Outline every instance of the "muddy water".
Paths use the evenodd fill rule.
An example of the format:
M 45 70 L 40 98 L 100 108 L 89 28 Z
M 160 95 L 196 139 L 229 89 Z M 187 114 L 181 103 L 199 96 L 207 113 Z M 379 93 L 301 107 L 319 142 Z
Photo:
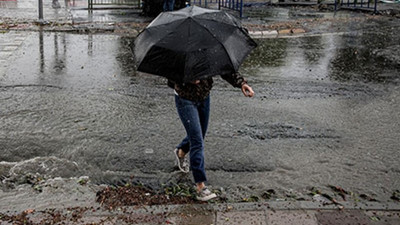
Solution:
M 245 99 L 240 92 L 217 78 L 213 92 L 210 127 L 206 143 L 206 165 L 210 184 L 217 188 L 222 188 L 229 199 L 236 200 L 253 195 L 260 195 L 268 189 L 276 190 L 279 198 L 286 195 L 306 197 L 312 186 L 327 191 L 327 185 L 337 185 L 354 192 L 367 194 L 387 201 L 392 191 L 400 187 L 398 178 L 400 173 L 398 148 L 400 136 L 399 73 L 399 37 L 390 26 L 336 34 L 298 37 L 287 37 L 259 40 L 259 48 L 252 53 L 241 69 L 257 93 L 254 99 Z M 0 161 L 9 168 L 17 162 L 32 162 L 32 158 L 39 157 L 26 172 L 65 177 L 71 176 L 65 165 L 71 165 L 73 176 L 88 175 L 96 183 L 116 183 L 132 179 L 155 187 L 168 182 L 190 182 L 191 176 L 183 176 L 175 171 L 172 150 L 184 134 L 173 104 L 173 91 L 167 87 L 165 79 L 136 72 L 129 45 L 134 39 L 111 35 L 80 35 L 60 33 L 29 33 L 25 43 L 11 58 L 13 62 L 0 78 Z M 0 176 L 8 177 L 8 182 L 23 183 L 22 173 L 12 174 L 5 171 Z M 38 164 L 50 170 L 37 169 Z M 57 169 L 59 161 L 64 165 Z

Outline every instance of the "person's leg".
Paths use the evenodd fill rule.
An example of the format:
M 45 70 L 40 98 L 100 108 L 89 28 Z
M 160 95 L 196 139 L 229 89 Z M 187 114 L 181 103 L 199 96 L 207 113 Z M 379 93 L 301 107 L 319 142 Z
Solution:
M 190 144 L 188 136 L 186 136 L 181 142 L 181 143 L 176 146 L 176 148 L 181 150 L 183 151 L 183 155 L 182 157 L 189 152 L 190 148 Z
M 168 0 L 164 0 L 163 3 L 163 9 L 164 13 L 166 11 L 168 11 Z
M 208 98 L 201 103 L 195 103 L 191 101 L 183 99 L 178 96 L 175 97 L 178 112 L 184 126 L 187 132 L 187 136 L 189 140 L 190 144 L 190 159 L 193 176 L 196 184 L 197 190 L 197 194 L 196 199 L 202 201 L 207 201 L 217 197 L 217 195 L 209 190 L 205 185 L 206 180 L 206 176 L 204 166 L 204 139 L 207 129 L 209 117 L 209 111 L 210 99 Z
M 198 108 L 198 104 L 189 100 L 184 99 L 179 97 L 180 96 L 175 96 L 177 109 L 180 118 L 185 128 L 190 144 L 190 165 L 195 182 L 196 183 L 206 182 L 206 176 L 204 166 L 204 147 L 202 131 L 200 121 Z
M 167 10 L 172 11 L 174 10 L 175 0 L 168 0 L 169 4 L 169 9 Z
M 199 105 L 198 112 L 199 110 L 199 116 L 202 130 L 202 134 L 204 140 L 205 138 L 208 127 L 209 118 L 210 114 L 210 96 L 209 96 Z
M 199 113 L 200 123 L 201 124 L 203 140 L 205 139 L 206 134 L 208 127 L 209 116 L 210 108 L 210 97 L 208 96 L 200 105 L 198 109 Z M 176 148 L 183 151 L 180 157 L 183 157 L 189 152 L 190 146 L 189 138 L 186 136 L 178 146 L 176 146 Z
M 199 104 L 198 109 L 200 122 L 202 130 L 202 135 L 204 141 L 206 134 L 208 128 L 208 124 L 210 111 L 210 97 L 208 96 L 204 101 Z M 201 190 L 206 187 L 205 186 L 204 182 L 201 182 L 196 184 L 198 193 Z

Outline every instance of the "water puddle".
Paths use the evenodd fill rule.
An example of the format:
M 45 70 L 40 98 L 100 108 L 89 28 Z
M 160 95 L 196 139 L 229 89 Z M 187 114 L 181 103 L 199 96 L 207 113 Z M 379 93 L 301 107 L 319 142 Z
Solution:
M 340 81 L 375 82 L 398 82 L 399 76 L 395 71 L 399 69 L 400 63 L 398 49 L 399 38 L 390 28 L 387 30 L 373 31 L 363 31 L 341 34 L 322 35 L 309 37 L 295 38 L 283 38 L 258 40 L 259 45 L 244 64 L 242 69 L 251 76 L 256 78 L 266 82 L 266 78 L 277 77 L 284 79 L 291 79 L 296 78 L 320 80 Z
M 21 85 L 25 84 L 46 85 L 52 85 L 57 87 L 83 89 L 98 89 L 111 90 L 116 89 L 120 85 L 129 86 L 129 81 L 124 84 L 121 81 L 125 82 L 127 77 L 136 75 L 133 56 L 126 40 L 116 36 L 90 35 L 73 35 L 62 33 L 38 33 L 32 33 L 30 37 L 25 43 L 25 50 L 16 58 L 15 62 L 12 66 L 11 73 L 7 74 L 4 81 L 10 85 L 15 84 Z

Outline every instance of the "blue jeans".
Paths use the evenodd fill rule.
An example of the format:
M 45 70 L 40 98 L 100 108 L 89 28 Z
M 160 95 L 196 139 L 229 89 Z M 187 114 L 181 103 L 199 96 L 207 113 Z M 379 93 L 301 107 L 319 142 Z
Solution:
M 173 11 L 174 9 L 175 0 L 164 0 L 163 7 L 163 11 Z
M 190 159 L 190 165 L 195 182 L 198 183 L 207 181 L 206 176 L 204 164 L 204 140 L 208 126 L 210 107 L 210 97 L 208 96 L 205 100 L 198 102 L 191 101 L 180 97 L 177 95 L 175 95 L 175 101 L 177 110 L 180 118 L 185 128 L 187 135 L 177 147 L 178 149 L 182 149 L 185 153 L 189 153 Z

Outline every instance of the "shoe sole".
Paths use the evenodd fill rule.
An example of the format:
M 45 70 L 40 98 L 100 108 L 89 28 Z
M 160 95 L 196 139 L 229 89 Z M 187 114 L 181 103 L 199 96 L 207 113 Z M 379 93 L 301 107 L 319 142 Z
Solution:
M 177 151 L 179 150 L 177 149 L 174 150 L 174 156 L 175 154 L 177 164 L 180 171 L 184 173 L 188 173 L 190 171 L 185 171 L 185 170 L 181 168 L 179 160 L 178 153 Z
M 217 197 L 218 196 L 214 193 L 211 194 L 205 197 L 198 197 L 197 195 L 196 199 L 199 201 L 208 201 L 212 199 Z

